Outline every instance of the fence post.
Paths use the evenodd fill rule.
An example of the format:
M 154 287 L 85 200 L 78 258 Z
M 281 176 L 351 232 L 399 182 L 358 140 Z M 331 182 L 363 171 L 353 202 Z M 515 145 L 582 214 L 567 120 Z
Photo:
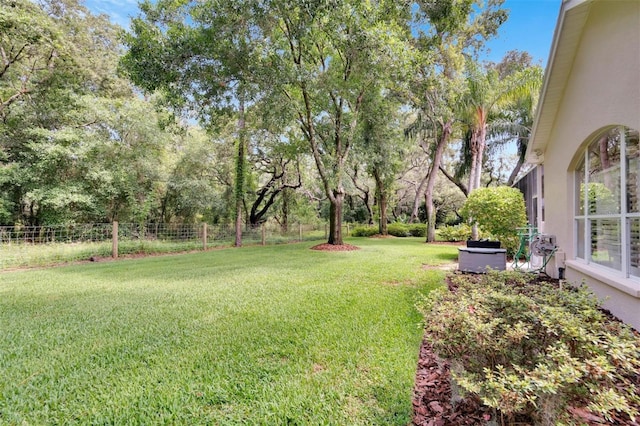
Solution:
M 326 240 L 328 237 L 328 226 L 326 222 L 324 225 L 324 239 Z
M 261 226 L 261 242 L 262 246 L 265 246 L 266 244 L 266 231 L 265 224 L 264 222 Z
M 117 221 L 113 221 L 112 228 L 112 257 L 114 258 L 118 258 L 118 223 Z
M 350 233 L 350 229 L 349 224 L 348 222 L 346 225 L 346 236 L 348 237 Z
M 207 222 L 203 223 L 203 250 L 207 250 Z
M 303 239 L 303 228 L 302 223 L 299 223 L 299 240 L 302 241 Z

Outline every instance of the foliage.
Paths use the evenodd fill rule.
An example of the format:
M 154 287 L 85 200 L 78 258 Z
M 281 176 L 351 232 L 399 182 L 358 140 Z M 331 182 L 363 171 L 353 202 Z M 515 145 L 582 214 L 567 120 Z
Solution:
M 587 184 L 581 183 L 580 188 L 580 203 L 579 208 L 584 209 L 584 197 L 586 191 L 588 198 L 588 210 L 590 214 L 616 214 L 619 210 L 619 203 L 618 198 L 605 184 L 598 182 L 591 182 Z
M 212 251 L 178 256 L 150 257 L 2 274 L 0 310 L 2 368 L 0 408 L 2 424 L 216 424 L 221 425 L 258 424 L 408 425 L 411 417 L 411 389 L 415 379 L 416 355 L 423 333 L 416 325 L 422 320 L 412 304 L 418 294 L 436 288 L 444 273 L 420 268 L 423 261 L 434 265 L 456 257 L 451 247 L 429 246 L 416 240 L 396 239 L 358 240 L 361 249 L 344 256 L 310 250 L 311 243 Z
M 366 139 L 376 146 L 375 138 L 357 137 L 364 109 L 370 108 L 369 120 L 379 94 L 392 89 L 396 81 L 405 82 L 406 64 L 412 56 L 411 44 L 407 43 L 409 35 L 407 19 L 410 14 L 408 4 L 394 1 L 364 2 L 350 0 L 334 3 L 312 2 L 302 7 L 298 1 L 282 0 L 273 3 L 271 12 L 282 24 L 273 26 L 272 39 L 274 43 L 269 54 L 280 74 L 268 84 L 276 88 L 280 100 L 274 103 L 293 117 L 302 130 L 317 169 L 324 193 L 330 204 L 329 244 L 342 244 L 341 225 L 344 200 L 347 192 L 346 165 L 352 150 Z M 369 121 L 369 130 L 378 125 Z
M 436 213 L 433 201 L 435 181 L 442 162 L 443 153 L 453 135 L 460 117 L 456 117 L 467 88 L 462 73 L 465 66 L 465 57 L 474 57 L 485 41 L 496 35 L 498 29 L 507 17 L 507 11 L 500 8 L 504 0 L 490 0 L 486 2 L 474 0 L 433 2 L 421 0 L 417 2 L 419 19 L 424 20 L 426 31 L 420 31 L 417 38 L 421 58 L 415 77 L 410 86 L 410 99 L 417 116 L 415 120 L 406 131 L 408 135 L 419 135 L 418 142 L 422 149 L 429 154 L 430 162 L 427 173 L 420 186 L 414 202 L 413 217 L 417 210 L 417 201 L 424 192 L 428 224 L 427 241 L 435 241 Z
M 479 276 L 450 276 L 452 291 L 443 290 L 425 300 L 422 308 L 427 320 L 426 329 L 438 354 L 452 361 L 456 382 L 466 391 L 479 395 L 486 404 L 508 414 L 528 413 L 540 424 L 552 424 L 566 418 L 567 404 L 586 399 L 589 410 L 609 418 L 612 412 L 623 412 L 634 418 L 638 414 L 632 407 L 640 403 L 639 392 L 628 378 L 640 369 L 640 338 L 622 323 L 608 320 L 599 309 L 597 300 L 585 287 L 560 289 L 555 285 L 544 282 L 529 283 L 530 278 L 522 274 L 495 272 Z
M 379 233 L 379 229 L 378 226 L 364 225 L 354 227 L 351 231 L 351 236 L 356 237 L 369 237 L 375 235 Z
M 514 83 L 505 94 L 504 99 L 505 103 L 494 117 L 488 130 L 490 137 L 489 154 L 498 154 L 503 159 L 505 145 L 515 141 L 517 154 L 516 164 L 506 182 L 506 186 L 512 186 L 518 176 L 525 161 L 526 152 L 542 85 L 544 69 L 539 65 L 531 65 L 530 58 L 526 52 L 510 51 L 505 56 L 502 62 L 495 66 L 501 77 L 511 76 Z
M 440 227 L 437 231 L 438 239 L 441 241 L 456 242 L 470 240 L 472 232 L 471 228 L 468 224 L 462 223 L 457 225 L 448 225 Z
M 503 246 L 512 253 L 517 250 L 519 242 L 516 228 L 525 226 L 527 222 L 525 205 L 522 193 L 517 189 L 504 186 L 498 187 L 479 188 L 470 194 L 461 211 L 462 216 L 469 221 L 477 223 L 480 228 L 501 241 Z
M 400 222 L 395 222 L 387 225 L 388 233 L 389 235 L 397 237 L 425 237 L 426 233 L 426 224 L 422 224 L 418 223 L 414 224 L 408 224 Z M 355 237 L 368 237 L 379 233 L 379 227 L 370 225 L 361 225 L 353 228 L 351 235 Z
M 189 151 L 190 137 L 182 135 L 170 126 L 166 111 L 156 107 L 156 97 L 141 99 L 118 74 L 117 67 L 120 46 L 117 37 L 118 28 L 111 24 L 106 16 L 94 16 L 76 0 L 49 0 L 38 2 L 15 0 L 10 7 L 0 9 L 0 27 L 8 29 L 0 32 L 0 56 L 9 60 L 0 76 L 0 97 L 4 103 L 0 117 L 0 223 L 33 225 L 93 222 L 174 219 L 184 214 L 187 221 L 193 219 L 192 210 L 170 203 L 173 167 L 180 167 L 181 156 Z M 198 199 L 189 201 L 201 208 L 213 198 L 211 189 L 199 184 L 197 189 Z M 194 171 L 190 180 L 201 182 Z M 21 88 L 14 96 L 9 92 Z
M 396 222 L 388 225 L 388 233 L 393 236 L 400 237 L 424 237 L 426 234 L 426 224 L 407 224 L 399 222 Z
M 427 225 L 425 224 L 419 223 L 415 223 L 413 224 L 409 224 L 408 227 L 409 232 L 411 236 L 416 237 L 425 237 L 426 235 L 427 229 Z
M 133 18 L 128 33 L 109 22 L 106 15 L 93 15 L 80 0 L 11 0 L 0 12 L 0 159 L 0 225 L 36 225 L 120 221 L 158 221 L 167 223 L 226 222 L 233 218 L 252 225 L 275 219 L 286 230 L 289 222 L 317 220 L 325 205 L 334 231 L 338 220 L 370 221 L 377 215 L 384 226 L 389 211 L 396 219 L 404 214 L 415 219 L 426 188 L 419 180 L 430 178 L 429 227 L 447 218 L 455 220 L 461 192 L 451 196 L 434 186 L 439 166 L 436 145 L 460 136 L 456 106 L 469 85 L 465 80 L 466 56 L 474 57 L 485 40 L 494 36 L 507 15 L 499 0 L 393 2 L 301 2 L 292 0 L 184 1 L 165 0 L 140 2 L 140 15 Z M 413 133 L 421 147 L 401 134 L 406 120 L 416 119 Z M 399 193 L 410 194 L 411 201 L 400 200 Z M 515 73 L 507 63 L 505 78 Z M 422 235 L 420 229 L 408 230 L 410 235 Z M 414 211 L 405 210 L 413 201 Z
M 397 237 L 408 237 L 411 235 L 408 227 L 407 224 L 402 223 L 398 222 L 395 222 L 388 225 L 388 234 Z

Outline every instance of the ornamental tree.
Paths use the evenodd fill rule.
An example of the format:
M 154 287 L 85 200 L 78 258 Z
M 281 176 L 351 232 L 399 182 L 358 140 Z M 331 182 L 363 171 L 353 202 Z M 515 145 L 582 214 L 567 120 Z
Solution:
M 501 240 L 503 246 L 513 253 L 517 249 L 519 241 L 516 228 L 525 226 L 527 222 L 526 211 L 523 195 L 518 189 L 502 186 L 477 189 L 470 194 L 461 211 L 461 215 L 467 220 L 478 225 L 484 231 Z

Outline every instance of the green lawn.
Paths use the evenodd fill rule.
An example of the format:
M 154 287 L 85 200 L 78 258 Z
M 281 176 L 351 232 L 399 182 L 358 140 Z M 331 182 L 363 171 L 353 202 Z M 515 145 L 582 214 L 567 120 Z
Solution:
M 410 421 L 412 389 L 422 331 L 421 318 L 414 307 L 417 296 L 441 284 L 444 272 L 422 267 L 454 260 L 457 254 L 455 247 L 423 244 L 422 239 L 353 239 L 348 241 L 362 248 L 353 252 L 320 252 L 309 249 L 314 243 L 235 249 L 99 263 L 0 274 L 0 424 L 78 424 L 353 425 L 405 425 Z

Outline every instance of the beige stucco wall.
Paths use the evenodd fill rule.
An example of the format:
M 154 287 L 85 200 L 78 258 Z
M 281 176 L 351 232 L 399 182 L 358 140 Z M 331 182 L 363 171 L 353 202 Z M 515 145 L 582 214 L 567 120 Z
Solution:
M 577 50 L 576 55 L 544 154 L 544 189 L 545 215 L 544 232 L 557 235 L 557 243 L 566 256 L 566 278 L 570 281 L 585 281 L 594 288 L 599 296 L 610 298 L 605 305 L 623 319 L 640 330 L 640 282 L 615 277 L 615 273 L 610 271 L 600 275 L 591 273 L 589 269 L 575 266 L 574 229 L 573 219 L 574 209 L 574 188 L 572 173 L 583 152 L 582 148 L 592 141 L 595 133 L 604 128 L 613 125 L 623 125 L 640 130 L 640 0 L 593 2 Z M 619 289 L 603 281 L 604 277 L 620 284 Z M 551 270 L 550 274 L 557 275 L 557 270 Z

